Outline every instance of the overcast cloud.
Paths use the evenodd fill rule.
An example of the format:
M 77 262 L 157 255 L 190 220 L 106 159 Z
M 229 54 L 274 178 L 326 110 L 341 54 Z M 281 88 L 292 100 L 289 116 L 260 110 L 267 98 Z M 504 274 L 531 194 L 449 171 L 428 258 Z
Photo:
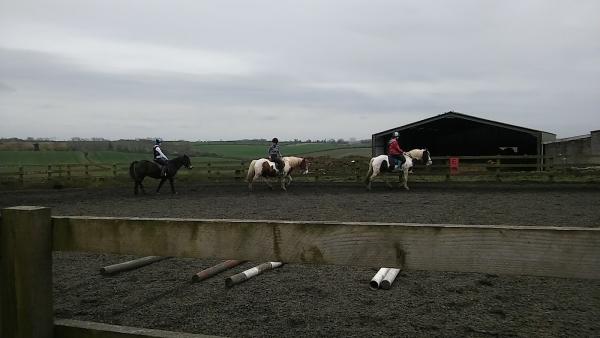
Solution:
M 600 127 L 600 1 L 351 1 L 347 0 L 311 1 L 148 1 L 99 0 L 45 1 L 1 0 L 0 13 L 0 137 L 103 137 L 112 139 L 146 137 L 195 140 L 206 140 L 278 137 L 282 139 L 369 138 L 372 133 L 426 118 L 452 110 L 485 118 L 555 133 L 560 137 L 580 135 Z

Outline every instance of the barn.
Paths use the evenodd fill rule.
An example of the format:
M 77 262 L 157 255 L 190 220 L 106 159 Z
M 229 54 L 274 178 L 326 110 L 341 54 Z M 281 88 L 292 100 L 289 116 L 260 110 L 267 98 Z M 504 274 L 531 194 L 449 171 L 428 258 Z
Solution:
M 419 148 L 428 148 L 433 156 L 491 156 L 500 154 L 505 155 L 543 155 L 543 143 L 557 139 L 556 135 L 551 133 L 485 119 L 452 111 L 406 125 L 379 132 L 372 135 L 372 152 L 373 156 L 385 154 L 387 143 L 395 131 L 399 132 L 399 143 L 404 150 Z

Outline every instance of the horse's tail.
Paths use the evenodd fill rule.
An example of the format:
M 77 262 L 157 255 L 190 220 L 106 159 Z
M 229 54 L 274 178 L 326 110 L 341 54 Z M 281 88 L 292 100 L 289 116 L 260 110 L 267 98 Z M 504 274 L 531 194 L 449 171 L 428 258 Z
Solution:
M 137 177 L 135 170 L 135 167 L 138 162 L 139 161 L 133 161 L 130 166 L 129 169 L 130 176 L 134 181 L 138 178 Z
M 252 160 L 249 167 L 246 180 L 247 182 L 251 182 L 253 177 L 254 177 L 255 173 L 255 164 L 257 160 Z
M 369 168 L 366 176 L 364 181 L 366 182 L 364 183 L 368 183 L 371 175 L 373 174 L 373 166 L 374 158 L 371 158 L 370 162 L 369 163 Z

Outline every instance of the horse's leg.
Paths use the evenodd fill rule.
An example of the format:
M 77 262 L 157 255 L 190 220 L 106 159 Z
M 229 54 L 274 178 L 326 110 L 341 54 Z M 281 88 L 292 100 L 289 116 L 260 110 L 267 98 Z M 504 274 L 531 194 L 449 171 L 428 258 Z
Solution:
M 171 188 L 172 194 L 177 194 L 174 187 L 173 177 L 169 177 L 169 179 L 168 177 Z
M 405 168 L 403 174 L 403 178 L 404 188 L 407 190 L 409 190 L 409 188 L 407 184 L 409 168 Z
M 263 177 L 261 176 L 264 181 L 271 191 L 272 189 L 273 191 L 273 187 L 266 177 Z
M 287 182 L 286 186 L 289 186 L 291 184 L 292 180 L 292 179 L 291 175 L 288 175 L 287 178 L 288 182 Z
M 259 175 L 261 174 L 255 173 L 251 180 L 249 182 L 248 186 L 250 191 L 253 191 L 253 182 L 260 178 L 261 176 Z
M 160 182 L 156 190 L 156 193 L 160 193 L 159 192 L 162 186 L 166 180 L 167 179 L 163 177 Z
M 285 181 L 286 183 L 286 178 L 285 173 L 283 177 L 280 176 L 279 178 L 279 182 L 282 189 L 282 190 L 287 191 L 285 184 L 286 185 Z
M 378 174 L 379 172 L 379 170 L 373 170 L 371 175 L 368 178 L 367 186 L 367 190 L 371 191 L 371 184 L 374 179 Z
M 138 183 L 140 188 L 141 188 L 142 193 L 145 195 L 146 193 L 145 189 L 143 185 L 143 179 L 145 178 L 142 178 Z

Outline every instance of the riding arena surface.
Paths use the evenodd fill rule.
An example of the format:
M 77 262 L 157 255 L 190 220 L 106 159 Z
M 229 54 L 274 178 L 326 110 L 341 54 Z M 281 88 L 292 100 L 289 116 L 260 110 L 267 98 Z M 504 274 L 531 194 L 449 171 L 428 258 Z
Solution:
M 197 272 L 215 264 L 221 260 L 171 258 L 134 270 L 111 276 L 99 275 L 100 267 L 132 259 L 136 257 L 102 254 L 54 252 L 53 268 L 55 317 L 101 322 L 120 325 L 235 337 L 332 336 L 475 336 L 479 337 L 498 336 L 600 336 L 600 280 L 594 280 L 444 272 L 402 271 L 390 290 L 369 290 L 369 282 L 379 267 L 358 267 L 288 264 L 230 288 L 225 287 L 224 278 L 263 262 L 248 262 L 202 282 L 192 284 L 191 277 Z M 0 207 L 35 205 L 51 207 L 54 215 L 305 220 L 403 222 L 437 224 L 490 224 L 600 227 L 600 186 L 577 184 L 438 184 L 412 183 L 410 191 L 391 189 L 375 183 L 371 192 L 366 192 L 363 186 L 347 184 L 292 184 L 287 193 L 257 184 L 253 193 L 248 192 L 246 184 L 218 185 L 201 184 L 184 186 L 176 183 L 179 194 L 133 196 L 131 188 L 73 189 L 0 192 Z

